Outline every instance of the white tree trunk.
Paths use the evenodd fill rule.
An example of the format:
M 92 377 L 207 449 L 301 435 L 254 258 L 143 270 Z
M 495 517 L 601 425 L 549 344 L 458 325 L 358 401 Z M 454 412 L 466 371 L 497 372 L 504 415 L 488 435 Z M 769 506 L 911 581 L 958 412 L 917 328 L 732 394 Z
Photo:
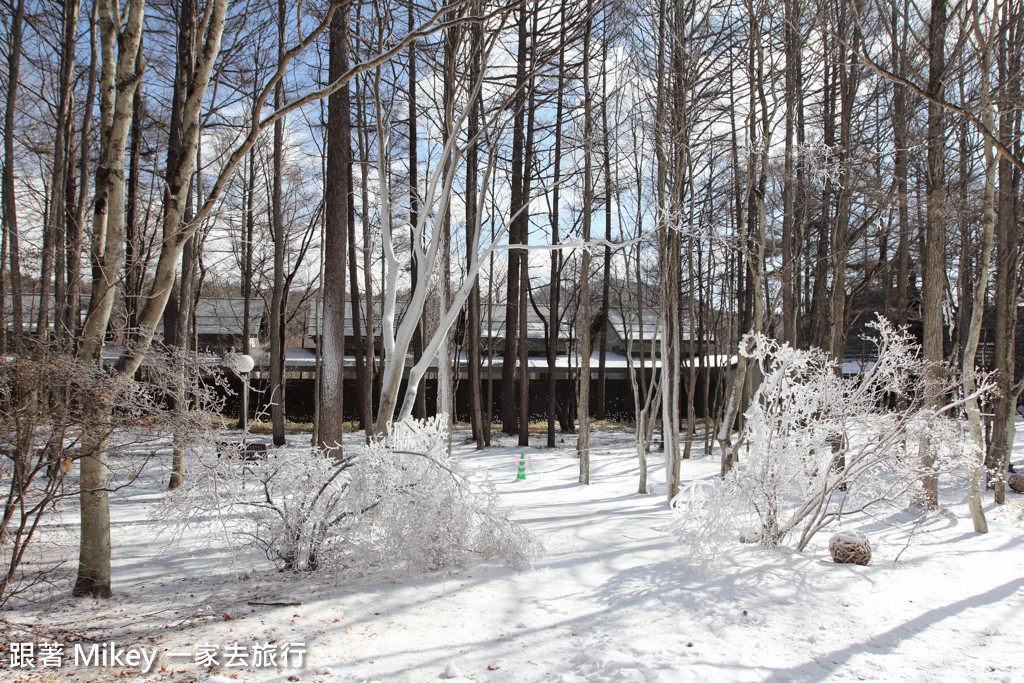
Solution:
M 119 25 L 120 7 L 116 0 L 103 0 L 98 11 L 102 61 L 100 88 L 100 158 L 95 181 L 95 201 L 93 221 L 93 257 L 98 266 L 94 271 L 91 300 L 79 351 L 79 359 L 88 364 L 101 364 L 103 342 L 124 260 L 125 182 L 124 156 L 132 115 L 132 101 L 139 78 L 137 59 L 144 13 L 144 0 L 128 0 L 127 19 L 123 31 Z M 110 527 L 107 485 L 107 446 L 105 436 L 89 442 L 90 454 L 80 460 L 81 535 L 78 573 L 73 592 L 76 596 L 110 597 Z M 102 423 L 106 418 L 101 407 L 96 419 Z

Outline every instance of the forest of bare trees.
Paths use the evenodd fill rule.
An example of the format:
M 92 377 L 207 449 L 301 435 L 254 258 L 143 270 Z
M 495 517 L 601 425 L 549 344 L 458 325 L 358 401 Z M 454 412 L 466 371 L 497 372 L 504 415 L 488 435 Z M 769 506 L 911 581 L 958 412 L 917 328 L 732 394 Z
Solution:
M 522 444 L 554 446 L 559 431 L 578 440 L 579 482 L 589 483 L 594 421 L 608 418 L 611 322 L 625 334 L 628 396 L 646 493 L 646 456 L 661 445 L 671 501 L 679 491 L 679 464 L 694 448 L 721 453 L 723 476 L 738 460 L 736 433 L 758 380 L 746 354 L 756 333 L 827 352 L 836 364 L 860 359 L 863 325 L 879 313 L 918 336 L 935 387 L 956 367 L 969 394 L 987 372 L 998 387 L 985 403 L 966 402 L 972 437 L 986 455 L 974 486 L 990 485 L 1002 503 L 1021 382 L 1017 361 L 1024 190 L 1024 6 L 1009 0 L 916 3 L 909 0 L 660 0 L 630 5 L 609 0 L 287 2 L 207 0 L 3 1 L 0 5 L 5 48 L 0 265 L 0 342 L 5 358 L 62 352 L 91 367 L 106 363 L 116 384 L 136 381 L 146 356 L 158 348 L 200 353 L 195 317 L 202 296 L 241 297 L 246 331 L 258 300 L 274 444 L 284 444 L 289 389 L 288 348 L 313 344 L 316 357 L 315 444 L 338 446 L 346 429 L 385 434 L 397 420 L 434 414 L 463 416 L 481 450 L 500 429 Z M 106 455 L 114 406 L 90 402 L 96 429 L 81 446 L 81 546 L 76 595 L 110 595 L 110 539 Z M 183 483 L 187 448 L 176 442 L 171 488 Z M 317 319 L 314 342 L 295 330 L 310 310 Z M 186 386 L 189 365 L 179 353 L 175 383 Z M 355 405 L 343 405 L 345 383 L 354 386 Z M 936 503 L 937 480 L 926 477 L 925 492 Z M 933 457 L 926 438 L 919 451 L 926 466 Z M 255 355 L 248 336 L 236 352 Z M 187 407 L 171 396 L 167 411 Z

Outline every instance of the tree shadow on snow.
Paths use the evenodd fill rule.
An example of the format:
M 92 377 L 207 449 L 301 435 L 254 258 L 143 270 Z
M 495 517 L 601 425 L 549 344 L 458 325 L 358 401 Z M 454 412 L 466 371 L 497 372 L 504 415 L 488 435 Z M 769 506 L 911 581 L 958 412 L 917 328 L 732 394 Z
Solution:
M 774 670 L 771 679 L 778 680 L 821 681 L 830 679 L 833 674 L 857 655 L 869 653 L 874 655 L 887 654 L 893 651 L 905 640 L 915 636 L 944 620 L 958 615 L 970 609 L 997 603 L 1008 598 L 1024 587 L 1024 578 L 1019 578 L 986 591 L 943 606 L 934 608 L 910 620 L 865 640 L 818 656 L 814 660 L 790 668 Z

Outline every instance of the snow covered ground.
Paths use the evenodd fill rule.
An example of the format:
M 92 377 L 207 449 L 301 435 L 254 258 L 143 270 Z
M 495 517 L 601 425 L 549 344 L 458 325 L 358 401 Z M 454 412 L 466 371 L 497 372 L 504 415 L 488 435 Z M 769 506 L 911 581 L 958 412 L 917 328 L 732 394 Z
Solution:
M 457 435 L 457 462 L 480 477 L 490 477 L 515 515 L 547 548 L 530 572 L 489 566 L 422 577 L 331 575 L 286 582 L 282 575 L 235 565 L 226 549 L 197 539 L 214 537 L 213 524 L 193 526 L 179 543 L 168 538 L 152 515 L 163 493 L 166 462 L 153 459 L 139 484 L 112 495 L 115 597 L 104 602 L 60 597 L 43 604 L 23 604 L 4 616 L 11 621 L 0 641 L 64 642 L 68 658 L 75 643 L 116 641 L 122 647 L 156 648 L 159 656 L 147 675 L 132 667 L 76 667 L 66 659 L 60 668 L 8 671 L 7 649 L 0 656 L 0 679 L 17 680 L 285 681 L 431 681 L 436 679 L 490 681 L 807 681 L 842 679 L 890 681 L 1024 681 L 1024 523 L 1013 518 L 1013 505 L 997 513 L 989 504 L 990 534 L 973 535 L 961 483 L 945 482 L 942 511 L 918 526 L 911 540 L 887 518 L 849 524 L 869 535 L 875 555 L 870 566 L 834 565 L 827 557 L 828 530 L 803 554 L 736 545 L 727 561 L 713 567 L 694 562 L 669 528 L 673 518 L 665 506 L 662 468 L 652 466 L 653 495 L 637 496 L 637 466 L 630 433 L 600 431 L 593 438 L 592 486 L 578 486 L 574 439 L 566 437 L 560 449 L 531 448 L 526 481 L 515 480 L 519 450 L 512 439 L 478 454 Z M 225 651 L 234 645 L 252 653 L 260 646 L 304 645 L 304 666 L 225 666 Z M 699 457 L 683 463 L 683 482 L 715 479 L 718 459 Z M 194 654 L 207 645 L 218 648 L 219 667 L 197 665 Z M 54 528 L 47 538 L 73 551 L 75 540 Z

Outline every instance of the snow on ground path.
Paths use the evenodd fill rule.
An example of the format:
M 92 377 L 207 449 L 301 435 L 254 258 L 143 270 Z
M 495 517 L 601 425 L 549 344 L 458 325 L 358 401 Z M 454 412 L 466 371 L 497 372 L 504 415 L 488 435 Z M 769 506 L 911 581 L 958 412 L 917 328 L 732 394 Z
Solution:
M 736 547 L 733 561 L 716 570 L 693 564 L 665 527 L 670 521 L 661 488 L 650 496 L 637 496 L 635 466 L 629 438 L 600 435 L 596 441 L 591 487 L 575 485 L 577 463 L 570 452 L 533 453 L 527 481 L 503 484 L 499 490 L 517 509 L 516 516 L 546 543 L 548 554 L 538 562 L 532 585 L 515 584 L 522 611 L 544 626 L 545 636 L 533 644 L 526 633 L 517 637 L 524 649 L 535 649 L 538 667 L 519 680 L 547 677 L 562 680 L 816 680 L 847 678 L 873 680 L 998 680 L 1021 673 L 1015 660 L 1021 648 L 1023 592 L 1024 539 L 1015 529 L 997 525 L 987 537 L 972 535 L 962 502 L 955 508 L 958 515 L 938 516 L 908 549 L 884 541 L 884 524 L 875 524 L 876 562 L 869 568 L 837 566 L 826 560 L 827 532 L 806 555 Z M 683 482 L 714 479 L 718 460 L 699 459 L 683 463 Z M 475 456 L 486 462 L 501 455 Z M 902 550 L 901 563 L 891 561 Z
M 595 441 L 591 486 L 577 485 L 578 464 L 571 450 L 528 449 L 530 464 L 525 482 L 514 480 L 520 449 L 510 445 L 480 454 L 460 450 L 458 458 L 465 468 L 488 474 L 520 520 L 545 544 L 547 552 L 529 573 L 490 568 L 403 583 L 377 585 L 325 603 L 321 624 L 337 613 L 345 627 L 328 627 L 309 640 L 316 671 L 330 671 L 323 679 L 420 681 L 440 679 L 454 671 L 464 680 L 498 681 L 881 680 L 1001 680 L 1019 673 L 1014 655 L 1020 651 L 1021 564 L 1024 554 L 1018 534 L 1001 527 L 985 538 L 974 537 L 964 516 L 939 516 L 895 565 L 890 558 L 903 548 L 881 544 L 876 563 L 866 568 L 833 565 L 821 546 L 804 555 L 736 547 L 734 561 L 716 570 L 693 564 L 666 527 L 671 520 L 661 489 L 646 497 L 635 494 L 636 473 L 629 436 L 601 434 Z M 714 478 L 718 461 L 703 458 L 684 464 L 684 480 Z
M 109 602 L 59 600 L 43 618 L 79 626 L 91 636 L 132 631 L 170 653 L 202 643 L 227 644 L 236 641 L 304 642 L 309 655 L 306 669 L 202 669 L 190 662 L 161 660 L 149 679 L 164 681 L 326 681 L 763 681 L 875 680 L 880 681 L 1024 681 L 1024 577 L 1024 537 L 1019 526 L 995 520 L 987 537 L 972 534 L 962 494 L 943 491 L 948 511 L 929 520 L 910 547 L 880 519 L 865 528 L 876 550 L 870 567 L 840 566 L 827 561 L 827 532 L 803 555 L 785 551 L 771 553 L 740 545 L 721 567 L 696 564 L 667 528 L 672 518 L 665 506 L 659 453 L 651 456 L 654 494 L 638 496 L 636 461 L 630 434 L 599 432 L 594 439 L 591 486 L 577 485 L 578 464 L 570 441 L 557 450 L 525 449 L 530 459 L 525 482 L 515 480 L 520 450 L 510 440 L 481 454 L 457 444 L 455 460 L 466 471 L 491 480 L 515 514 L 547 548 L 529 572 L 487 567 L 411 579 L 399 577 L 356 580 L 343 576 L 274 583 L 273 575 L 257 582 L 234 581 L 226 553 L 211 546 L 198 553 L 179 546 L 154 547 L 145 509 L 154 504 L 156 488 L 124 496 L 115 501 L 115 598 Z M 699 458 L 683 464 L 683 482 L 715 479 L 718 459 Z M 75 671 L 75 680 L 104 680 L 120 671 L 92 669 Z M 300 606 L 248 606 L 254 597 L 302 601 Z

